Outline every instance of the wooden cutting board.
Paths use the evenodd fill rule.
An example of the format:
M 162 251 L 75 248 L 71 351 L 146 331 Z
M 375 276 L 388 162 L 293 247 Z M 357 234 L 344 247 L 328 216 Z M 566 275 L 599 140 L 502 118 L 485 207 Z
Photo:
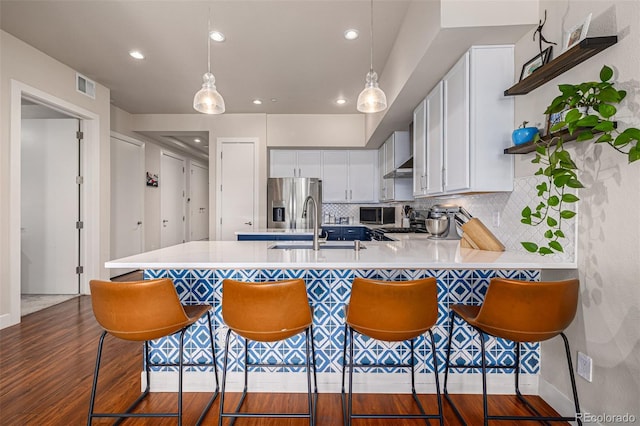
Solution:
M 473 218 L 461 226 L 463 232 L 463 239 L 460 246 L 465 247 L 468 243 L 468 248 L 492 251 L 505 251 L 505 247 L 481 221 L 477 218 Z

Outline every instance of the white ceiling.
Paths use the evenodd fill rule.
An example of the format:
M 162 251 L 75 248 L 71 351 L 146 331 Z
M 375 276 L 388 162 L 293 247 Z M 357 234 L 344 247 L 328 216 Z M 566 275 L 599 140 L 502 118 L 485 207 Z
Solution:
M 64 1 L 60 0 L 30 1 L 0 0 L 1 28 L 108 88 L 114 105 L 131 113 L 166 114 L 193 113 L 192 102 L 207 66 L 207 21 L 210 7 L 213 28 L 224 33 L 228 39 L 223 43 L 211 43 L 212 67 L 219 91 L 224 97 L 228 113 L 295 113 L 318 114 L 356 113 L 355 102 L 369 67 L 369 1 L 302 0 L 294 1 L 188 1 Z M 409 2 L 401 0 L 374 0 L 374 68 L 381 72 L 403 21 Z M 342 35 L 348 27 L 360 30 L 360 39 L 353 41 L 346 41 Z M 132 49 L 138 49 L 147 57 L 141 61 L 133 60 L 127 53 Z M 339 106 L 334 102 L 339 96 L 347 99 L 347 105 Z M 258 107 L 251 102 L 258 97 L 265 102 Z

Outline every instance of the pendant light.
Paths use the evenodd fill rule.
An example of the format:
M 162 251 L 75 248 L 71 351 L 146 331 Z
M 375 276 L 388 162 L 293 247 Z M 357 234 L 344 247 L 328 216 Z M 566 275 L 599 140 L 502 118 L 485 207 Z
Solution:
M 366 82 L 364 90 L 359 94 L 357 102 L 357 110 L 364 113 L 375 113 L 385 110 L 387 107 L 386 95 L 379 87 L 377 74 L 373 69 L 373 0 L 370 1 L 370 38 L 370 69 L 366 77 Z
M 211 33 L 210 16 L 208 22 L 207 42 L 208 56 L 208 71 L 203 76 L 203 82 L 202 87 L 194 96 L 193 106 L 196 111 L 207 114 L 221 114 L 225 112 L 225 105 L 224 100 L 216 88 L 215 83 L 215 76 L 211 73 L 210 58 L 210 31 Z M 209 8 L 209 17 L 211 13 Z

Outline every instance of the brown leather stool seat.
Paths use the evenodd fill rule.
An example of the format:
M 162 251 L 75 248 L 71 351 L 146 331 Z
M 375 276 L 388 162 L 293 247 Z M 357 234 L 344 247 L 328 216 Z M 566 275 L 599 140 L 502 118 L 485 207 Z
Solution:
M 447 392 L 447 385 L 449 369 L 481 368 L 482 372 L 484 416 L 484 424 L 488 425 L 489 420 L 575 421 L 582 425 L 581 420 L 575 416 L 543 416 L 524 398 L 519 389 L 520 349 L 523 342 L 540 342 L 560 335 L 564 342 L 576 412 L 580 411 L 568 340 L 563 331 L 571 324 L 577 311 L 579 284 L 577 279 L 549 282 L 534 282 L 497 278 L 493 278 L 488 287 L 484 301 L 481 306 L 473 306 L 458 304 L 450 306 L 450 318 L 449 339 L 447 349 L 447 367 L 445 375 L 444 393 L 459 419 L 466 424 Z M 488 413 L 486 378 L 486 368 L 515 369 L 515 390 L 518 397 L 534 415 L 530 416 L 493 416 Z M 460 318 L 478 332 L 481 343 L 481 366 L 452 364 L 450 360 L 453 331 L 456 317 Z M 485 335 L 511 340 L 516 343 L 516 363 L 511 365 L 487 365 L 485 344 L 487 339 Z
M 442 426 L 443 416 L 434 338 L 431 328 L 436 324 L 438 314 L 436 278 L 429 278 L 411 281 L 399 281 L 395 282 L 355 278 L 352 287 L 350 301 L 346 308 L 345 336 L 343 350 L 342 389 L 342 400 L 344 423 L 350 425 L 353 418 L 394 419 L 411 418 L 424 420 L 429 424 L 428 419 L 438 419 Z M 368 368 L 409 368 L 411 372 L 411 391 L 421 414 L 375 414 L 353 413 L 353 367 Z M 409 364 L 354 364 L 354 332 L 379 340 L 393 342 L 410 341 L 411 359 Z M 415 363 L 414 340 L 421 335 L 428 332 L 430 338 L 438 406 L 438 414 L 427 414 L 419 400 L 415 388 Z M 345 371 L 348 364 L 349 370 L 348 397 L 345 393 Z M 349 353 L 347 358 L 347 340 L 349 344 Z
M 312 327 L 312 312 L 307 295 L 305 283 L 301 278 L 283 281 L 255 283 L 225 279 L 223 283 L 222 304 L 222 317 L 229 329 L 226 334 L 222 377 L 219 425 L 222 425 L 223 418 L 228 417 L 233 421 L 237 418 L 273 417 L 278 418 L 308 418 L 310 425 L 315 424 L 315 414 L 318 394 L 316 373 L 315 354 Z M 308 413 L 273 413 L 239 412 L 247 394 L 248 374 L 249 368 L 257 366 L 280 367 L 306 367 L 308 395 Z M 270 364 L 249 361 L 248 352 L 248 341 L 273 342 L 285 340 L 301 333 L 305 334 L 305 364 L 294 364 L 290 363 Z M 244 387 L 240 401 L 233 412 L 224 412 L 224 402 L 230 338 L 232 332 L 245 339 L 244 354 Z
M 120 422 L 126 417 L 176 417 L 182 425 L 182 392 L 183 366 L 210 366 L 214 368 L 216 385 L 215 392 L 202 412 L 197 424 L 201 423 L 218 394 L 218 379 L 211 319 L 209 304 L 182 306 L 171 278 L 130 282 L 115 282 L 95 280 L 90 281 L 92 305 L 95 318 L 104 329 L 99 341 L 89 410 L 88 425 L 96 417 L 120 418 Z M 126 340 L 144 342 L 144 355 L 146 379 L 146 389 L 123 413 L 93 413 L 103 344 L 107 334 Z M 151 366 L 179 366 L 178 404 L 177 412 L 132 413 L 133 409 L 148 395 L 150 388 L 150 370 Z M 206 315 L 212 355 L 212 363 L 183 363 L 184 336 L 187 329 Z M 180 334 L 179 363 L 152 363 L 149 358 L 149 341 L 176 333 Z

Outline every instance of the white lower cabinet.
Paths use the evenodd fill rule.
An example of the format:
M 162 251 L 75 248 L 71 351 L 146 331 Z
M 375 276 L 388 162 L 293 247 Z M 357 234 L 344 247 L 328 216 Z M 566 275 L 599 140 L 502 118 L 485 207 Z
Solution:
M 376 176 L 377 154 L 376 150 L 328 150 L 322 152 L 323 176 L 323 202 L 348 203 L 376 202 Z

